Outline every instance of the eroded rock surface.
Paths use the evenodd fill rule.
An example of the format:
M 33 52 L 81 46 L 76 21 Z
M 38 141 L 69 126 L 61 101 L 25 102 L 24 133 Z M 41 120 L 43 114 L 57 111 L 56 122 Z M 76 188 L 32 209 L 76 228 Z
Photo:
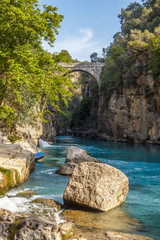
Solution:
M 106 164 L 96 163 L 91 162 L 89 163 L 85 162 L 77 165 L 74 170 L 69 182 L 65 190 L 63 197 L 65 205 L 70 206 L 74 206 L 90 208 L 102 211 L 108 211 L 120 205 L 125 201 L 128 190 L 129 189 L 128 184 L 128 179 L 125 174 L 124 174 L 119 170 Z
M 4 209 L 0 209 L 0 240 L 6 240 L 10 239 L 19 240 L 31 240 L 33 239 L 38 240 L 42 239 L 51 240 L 59 240 L 68 239 L 71 235 L 72 237 L 74 229 L 72 224 L 68 222 L 65 222 L 60 224 L 56 224 L 55 221 L 51 221 L 45 218 L 40 217 L 28 216 L 24 214 L 16 214 Z
M 98 138 L 100 139 L 116 141 L 120 141 L 142 143 L 146 142 L 160 144 L 160 88 L 151 87 L 150 91 L 154 94 L 149 97 L 146 97 L 145 88 L 140 89 L 136 88 L 123 89 L 123 93 L 121 94 L 113 93 L 109 101 L 108 108 L 107 105 L 104 109 L 104 99 L 101 95 L 100 100 L 98 119 Z M 147 79 L 145 77 L 145 82 Z
M 14 144 L 0 144 L 0 188 L 0 193 L 2 194 L 10 188 L 15 186 L 15 185 L 23 183 L 29 176 L 30 172 L 34 169 L 35 165 L 34 157 L 32 153 L 30 151 L 24 150 L 18 145 Z

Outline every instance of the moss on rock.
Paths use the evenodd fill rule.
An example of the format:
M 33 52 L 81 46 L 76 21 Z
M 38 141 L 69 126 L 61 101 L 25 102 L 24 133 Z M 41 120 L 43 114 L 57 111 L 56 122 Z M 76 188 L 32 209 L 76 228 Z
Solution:
M 17 170 L 9 169 L 8 169 L 0 167 L 0 173 L 2 174 L 3 178 L 3 183 L 0 187 L 0 195 L 4 195 L 9 189 L 13 187 L 17 184 L 19 183 L 19 176 L 17 172 L 15 171 Z

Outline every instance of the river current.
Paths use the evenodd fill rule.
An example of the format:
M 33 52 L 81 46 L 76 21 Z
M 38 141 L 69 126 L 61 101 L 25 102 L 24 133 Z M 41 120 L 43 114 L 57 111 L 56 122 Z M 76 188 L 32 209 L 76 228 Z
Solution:
M 69 177 L 54 174 L 60 165 L 64 163 L 67 150 L 69 146 L 77 146 L 87 151 L 92 156 L 106 163 L 119 169 L 126 174 L 129 179 L 129 192 L 128 192 L 125 204 L 107 213 L 90 213 L 86 221 L 86 216 L 83 221 L 92 222 L 92 227 L 103 230 L 119 231 L 133 233 L 152 237 L 156 240 L 160 240 L 160 146 L 152 145 L 143 145 L 133 144 L 117 143 L 77 138 L 73 138 L 69 136 L 65 136 L 63 137 L 57 137 L 56 141 L 51 146 L 42 141 L 41 143 L 42 150 L 45 154 L 45 158 L 36 162 L 36 168 L 31 174 L 28 180 L 23 184 L 9 191 L 4 197 L 0 199 L 0 208 L 5 208 L 14 212 L 23 211 L 27 211 L 27 204 L 32 199 L 27 199 L 15 197 L 16 193 L 28 190 L 33 190 L 35 194 L 34 198 L 41 197 L 50 198 L 63 203 L 63 193 L 69 180 Z M 85 228 L 85 223 L 81 225 Z

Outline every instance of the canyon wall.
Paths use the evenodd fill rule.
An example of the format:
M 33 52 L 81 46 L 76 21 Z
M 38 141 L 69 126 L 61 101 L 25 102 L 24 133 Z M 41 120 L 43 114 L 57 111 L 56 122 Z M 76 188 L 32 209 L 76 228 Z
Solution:
M 160 144 L 160 87 L 154 87 L 154 82 L 150 74 L 137 78 L 137 86 L 133 87 L 123 88 L 121 93 L 114 92 L 111 96 L 109 101 L 106 105 L 104 97 L 100 93 L 99 98 L 99 106 L 97 109 L 92 107 L 90 110 L 89 115 L 85 120 L 82 125 L 74 129 L 74 135 L 81 137 L 90 137 L 97 138 L 102 140 L 117 141 L 125 142 L 144 143 L 151 143 Z
M 160 143 L 160 88 L 149 88 L 144 87 L 142 88 L 137 88 L 123 89 L 123 94 L 119 95 L 115 92 L 111 97 L 107 108 L 104 108 L 103 101 L 103 97 L 100 97 L 100 106 L 98 114 L 98 128 L 97 132 L 98 138 L 107 140 L 136 142 L 137 143 L 149 142 L 152 143 Z

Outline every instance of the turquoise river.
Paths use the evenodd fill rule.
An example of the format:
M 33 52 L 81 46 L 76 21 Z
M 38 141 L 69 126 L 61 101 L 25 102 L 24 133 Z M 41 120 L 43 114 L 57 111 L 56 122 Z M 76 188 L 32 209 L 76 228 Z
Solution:
M 119 169 L 126 174 L 129 179 L 129 190 L 125 204 L 107 213 L 90 213 L 90 218 L 86 221 L 91 221 L 93 226 L 101 230 L 109 230 L 126 232 L 149 236 L 156 240 L 160 240 L 160 146 L 152 145 L 143 145 L 133 144 L 117 143 L 94 140 L 75 138 L 69 136 L 57 137 L 57 138 L 53 145 L 49 145 L 42 141 L 41 142 L 41 146 L 42 150 L 45 154 L 45 158 L 36 162 L 36 168 L 31 174 L 28 180 L 23 184 L 9 191 L 0 201 L 0 207 L 15 211 L 26 211 L 25 206 L 29 200 L 15 197 L 16 193 L 26 190 L 33 190 L 35 194 L 34 198 L 38 196 L 53 199 L 63 203 L 63 193 L 70 177 L 54 174 L 60 165 L 64 163 L 67 150 L 69 146 L 76 146 L 86 150 L 90 155 L 106 163 Z

